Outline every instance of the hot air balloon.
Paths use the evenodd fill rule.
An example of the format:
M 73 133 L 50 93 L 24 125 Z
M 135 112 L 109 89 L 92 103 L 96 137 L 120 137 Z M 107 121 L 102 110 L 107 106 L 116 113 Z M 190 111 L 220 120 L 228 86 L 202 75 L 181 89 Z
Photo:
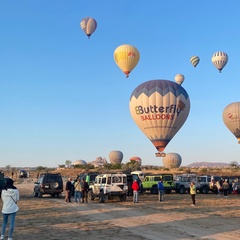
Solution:
M 196 67 L 200 61 L 200 58 L 197 56 L 192 56 L 190 59 L 190 61 L 194 67 Z
M 175 79 L 176 83 L 180 84 L 181 85 L 184 81 L 185 78 L 183 74 L 177 74 L 176 76 L 175 74 Z
M 125 44 L 116 48 L 114 52 L 114 59 L 119 68 L 126 74 L 126 78 L 128 78 L 130 73 L 135 67 L 138 63 L 140 58 L 140 54 L 138 50 L 138 49 L 133 46 Z
M 219 71 L 221 74 L 222 69 L 224 68 L 228 61 L 228 55 L 224 52 L 219 52 L 221 51 L 214 53 L 212 57 L 212 62 L 214 65 Z
M 165 157 L 163 157 L 163 161 L 164 167 L 169 168 L 176 168 L 180 167 L 181 163 L 182 163 L 182 159 L 180 155 L 176 153 L 167 153 Z
M 87 17 L 81 20 L 83 21 L 80 22 L 80 26 L 85 33 L 88 37 L 89 39 L 90 37 L 96 29 L 97 27 L 97 23 L 95 19 L 90 17 Z
M 142 162 L 142 161 L 140 157 L 135 156 L 130 158 L 130 162 L 135 162 L 139 163 L 140 166 Z
M 190 109 L 190 100 L 188 95 L 185 89 L 180 85 L 172 81 L 166 80 L 153 80 L 142 83 L 131 94 L 129 106 L 131 115 L 136 124 L 149 139 L 159 152 L 155 156 L 161 156 L 161 152 L 163 152 L 165 148 L 171 140 L 180 129 L 186 120 L 188 116 Z
M 238 140 L 239 145 L 240 143 L 240 102 L 234 102 L 226 106 L 223 112 L 223 120 L 226 126 L 233 134 Z
M 112 164 L 117 164 L 122 162 L 123 157 L 123 153 L 120 151 L 114 150 L 116 151 L 111 151 L 109 154 L 109 159 Z

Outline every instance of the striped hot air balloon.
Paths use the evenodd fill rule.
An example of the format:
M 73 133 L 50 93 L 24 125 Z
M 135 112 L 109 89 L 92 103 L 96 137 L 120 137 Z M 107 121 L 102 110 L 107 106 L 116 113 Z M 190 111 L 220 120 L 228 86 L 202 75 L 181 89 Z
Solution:
M 87 17 L 81 20 L 83 21 L 80 22 L 80 26 L 81 28 L 85 33 L 88 37 L 89 39 L 90 37 L 96 29 L 97 27 L 97 23 L 95 19 L 90 17 Z
M 137 48 L 133 46 L 126 44 L 125 44 L 116 48 L 114 52 L 114 59 L 119 68 L 126 74 L 126 77 L 129 77 L 130 72 L 135 68 L 138 63 L 140 58 L 140 54 Z
M 180 129 L 183 125 L 187 118 L 190 110 L 190 102 L 189 97 L 185 89 L 180 85 L 172 81 L 166 80 L 153 80 L 142 83 L 131 94 L 129 106 L 131 115 L 136 124 L 140 129 L 149 139 L 159 152 L 161 153 L 165 148 L 171 140 Z M 155 155 L 158 156 L 158 153 Z
M 215 52 L 212 57 L 212 60 L 211 58 L 213 65 L 219 70 L 220 74 L 223 68 L 224 68 L 228 61 L 228 55 L 224 52 L 223 52 L 217 51 L 219 52 Z
M 190 59 L 190 61 L 194 67 L 196 67 L 200 61 L 200 58 L 197 56 L 192 56 Z

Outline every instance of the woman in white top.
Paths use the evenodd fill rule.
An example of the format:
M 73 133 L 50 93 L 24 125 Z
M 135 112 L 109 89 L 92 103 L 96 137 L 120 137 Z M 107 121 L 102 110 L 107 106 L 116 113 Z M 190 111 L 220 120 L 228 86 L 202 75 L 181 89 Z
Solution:
M 17 201 L 19 201 L 19 192 L 17 188 L 13 185 L 14 181 L 11 179 L 7 179 L 5 183 L 4 190 L 3 188 L 1 196 L 3 203 L 2 211 L 3 219 L 2 226 L 1 235 L 0 239 L 4 239 L 4 236 L 6 228 L 8 222 L 8 218 L 10 218 L 10 222 L 9 231 L 8 240 L 12 240 L 12 236 L 14 229 L 15 223 L 15 219 L 16 213 L 19 209 L 18 204 L 17 206 Z

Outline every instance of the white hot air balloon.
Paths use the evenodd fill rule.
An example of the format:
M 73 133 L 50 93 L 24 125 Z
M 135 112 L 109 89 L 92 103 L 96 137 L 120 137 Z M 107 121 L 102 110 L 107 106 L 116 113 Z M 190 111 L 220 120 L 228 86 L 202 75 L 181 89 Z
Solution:
M 115 150 L 113 152 L 112 150 L 109 154 L 109 159 L 112 164 L 117 164 L 122 162 L 123 157 L 123 153 L 121 151 Z
M 177 153 L 167 153 L 165 157 L 163 157 L 163 163 L 166 168 L 176 168 L 180 167 L 181 163 L 182 163 L 182 159 L 180 155 Z
M 182 74 L 176 74 L 175 77 L 175 82 L 181 85 L 184 81 L 185 79 L 184 75 Z
M 223 68 L 224 68 L 228 61 L 228 56 L 225 52 L 221 52 L 219 51 L 215 53 L 214 53 L 212 57 L 212 61 L 213 65 L 219 70 L 220 74 Z
M 136 124 L 140 129 L 149 139 L 159 152 L 155 154 L 160 157 L 165 148 L 171 140 L 173 138 L 183 125 L 187 118 L 190 110 L 190 102 L 188 94 L 184 88 L 180 85 L 173 81 L 165 80 L 150 80 L 139 85 L 131 94 L 129 106 L 131 115 Z
M 240 143 L 240 102 L 233 102 L 225 107 L 222 117 L 223 117 L 223 120 L 226 126 L 238 140 L 239 145 Z

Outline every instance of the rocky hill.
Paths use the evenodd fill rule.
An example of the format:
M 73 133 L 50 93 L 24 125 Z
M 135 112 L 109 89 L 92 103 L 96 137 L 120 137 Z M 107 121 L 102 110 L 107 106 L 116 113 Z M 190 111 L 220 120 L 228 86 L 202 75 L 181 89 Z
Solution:
M 187 167 L 195 168 L 204 167 L 208 168 L 211 167 L 209 168 L 216 167 L 222 168 L 226 167 L 229 167 L 229 163 L 215 162 L 195 162 L 193 163 L 192 163 L 186 166 Z

